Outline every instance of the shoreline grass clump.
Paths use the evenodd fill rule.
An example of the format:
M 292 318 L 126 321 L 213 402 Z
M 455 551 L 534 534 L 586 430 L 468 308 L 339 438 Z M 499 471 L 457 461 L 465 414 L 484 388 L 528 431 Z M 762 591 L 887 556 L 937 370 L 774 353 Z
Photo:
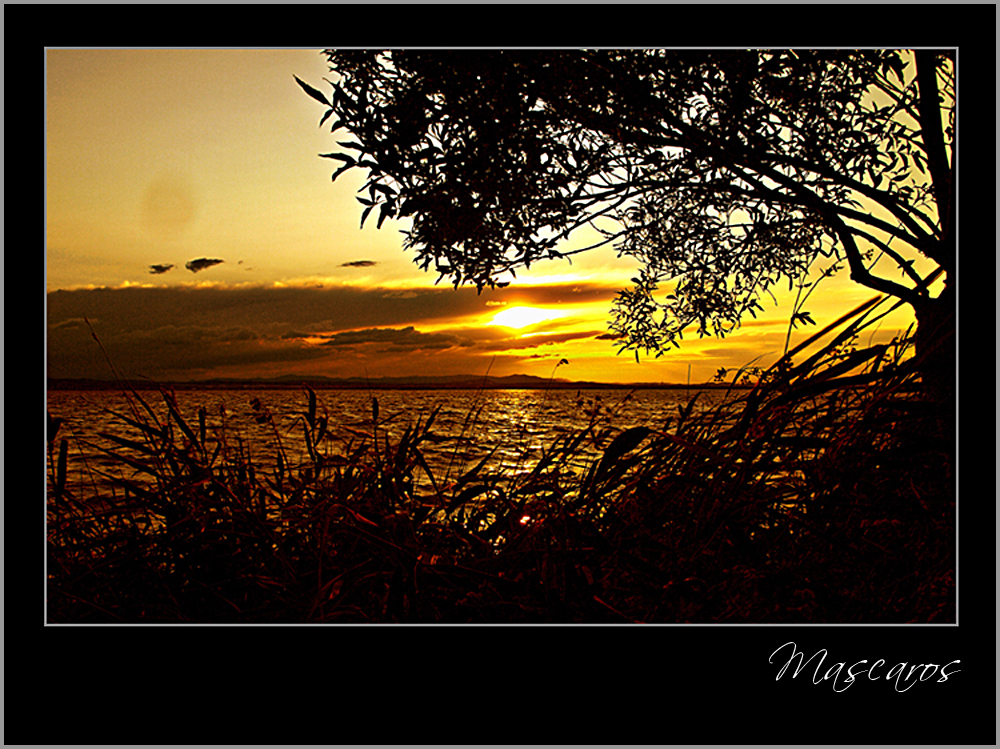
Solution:
M 723 404 L 701 409 L 695 395 L 665 423 L 609 431 L 596 408 L 585 428 L 563 434 L 517 471 L 498 463 L 492 452 L 454 474 L 435 475 L 423 452 L 442 437 L 434 431 L 438 409 L 413 417 L 401 432 L 386 427 L 403 415 L 382 413 L 374 396 L 369 421 L 342 444 L 329 439 L 334 416 L 323 412 L 309 387 L 294 433 L 281 435 L 266 402 L 252 401 L 252 420 L 273 430 L 277 451 L 267 461 L 229 418 L 211 426 L 203 407 L 196 424 L 185 419 L 171 390 L 160 391 L 165 411 L 157 412 L 137 391 L 128 391 L 131 412 L 117 415 L 130 432 L 103 436 L 120 471 L 106 472 L 112 491 L 74 486 L 66 479 L 67 440 L 59 438 L 59 415 L 49 420 L 48 615 L 49 622 L 256 622 L 367 623 L 566 622 L 955 622 L 955 506 L 953 460 L 934 405 L 923 397 L 907 336 L 887 344 L 859 346 L 859 333 L 872 322 L 870 303 L 825 329 L 762 373 L 753 389 L 732 389 Z M 826 335 L 832 339 L 795 366 L 792 360 Z M 304 450 L 286 451 L 283 439 L 300 439 Z

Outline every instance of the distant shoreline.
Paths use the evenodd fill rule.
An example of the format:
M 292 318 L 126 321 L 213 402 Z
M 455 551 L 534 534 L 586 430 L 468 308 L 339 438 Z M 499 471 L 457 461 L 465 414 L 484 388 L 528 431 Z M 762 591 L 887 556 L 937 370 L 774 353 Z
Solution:
M 623 389 L 627 390 L 650 389 L 711 389 L 746 388 L 750 386 L 724 383 L 607 383 L 544 378 L 527 375 L 513 375 L 505 377 L 458 376 L 441 377 L 350 379 L 281 377 L 277 379 L 184 381 L 180 382 L 157 382 L 142 380 L 121 382 L 113 380 L 83 379 L 49 379 L 46 386 L 48 391 L 79 390 L 119 390 L 125 385 L 136 390 L 156 390 L 162 387 L 178 390 L 235 389 L 295 389 L 307 386 L 314 389 L 375 390 L 546 389 Z

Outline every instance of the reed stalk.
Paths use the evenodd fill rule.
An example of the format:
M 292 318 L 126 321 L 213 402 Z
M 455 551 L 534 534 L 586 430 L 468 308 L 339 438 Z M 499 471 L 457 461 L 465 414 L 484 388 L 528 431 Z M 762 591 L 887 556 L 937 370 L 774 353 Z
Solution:
M 908 355 L 909 339 L 859 347 L 859 336 L 874 320 L 875 304 L 864 305 L 814 336 L 763 372 L 752 389 L 733 389 L 717 407 L 701 408 L 695 393 L 667 423 L 608 431 L 596 406 L 587 425 L 552 441 L 528 470 L 503 470 L 491 452 L 457 478 L 435 475 L 422 451 L 436 434 L 437 408 L 429 414 L 386 414 L 373 396 L 370 428 L 358 429 L 345 445 L 329 438 L 330 417 L 310 387 L 293 431 L 281 435 L 266 403 L 258 402 L 252 413 L 272 430 L 278 448 L 275 466 L 264 466 L 225 412 L 215 428 L 200 408 L 196 424 L 187 422 L 172 391 L 161 389 L 165 420 L 133 390 L 130 413 L 118 415 L 140 438 L 105 434 L 120 471 L 106 473 L 116 492 L 83 502 L 81 489 L 69 485 L 65 438 L 54 458 L 58 415 L 50 420 L 49 442 L 48 615 L 52 622 L 856 622 L 954 621 L 954 490 L 945 455 Z M 291 462 L 283 440 L 302 439 L 304 459 Z M 397 438 L 386 427 L 394 418 L 408 422 Z M 462 434 L 482 413 L 472 404 Z M 598 457 L 586 459 L 589 445 L 599 445 Z

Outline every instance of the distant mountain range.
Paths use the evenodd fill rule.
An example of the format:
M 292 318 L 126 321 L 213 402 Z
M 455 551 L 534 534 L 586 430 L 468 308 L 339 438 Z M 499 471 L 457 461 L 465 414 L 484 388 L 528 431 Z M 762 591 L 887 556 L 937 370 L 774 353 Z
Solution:
M 520 374 L 501 377 L 471 375 L 420 376 L 369 378 L 344 378 L 284 376 L 266 379 L 214 379 L 180 382 L 154 382 L 147 380 L 129 380 L 129 385 L 136 389 L 155 389 L 161 386 L 168 386 L 175 389 L 241 388 L 289 388 L 307 385 L 314 388 L 343 389 L 588 389 L 602 388 L 640 389 L 657 388 L 683 389 L 689 386 L 681 383 L 607 383 L 549 378 Z M 118 389 L 121 385 L 117 381 L 90 379 L 48 379 L 48 390 Z M 731 387 L 731 385 L 708 383 L 692 383 L 691 387 L 700 388 Z

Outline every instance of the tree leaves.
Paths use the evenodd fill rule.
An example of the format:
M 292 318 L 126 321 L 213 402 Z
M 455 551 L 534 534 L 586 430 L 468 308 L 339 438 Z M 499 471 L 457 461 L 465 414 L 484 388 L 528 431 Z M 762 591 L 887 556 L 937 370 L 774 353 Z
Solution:
M 331 102 L 327 100 L 325 96 L 319 91 L 303 81 L 296 76 L 293 76 L 300 87 L 310 96 L 326 106 L 331 107 Z
M 793 327 L 796 326 L 796 323 L 800 322 L 812 325 L 816 325 L 816 322 L 812 318 L 809 312 L 805 311 L 794 312 L 791 319 Z
M 911 116 L 919 102 L 907 53 L 894 50 L 644 50 L 327 50 L 328 61 L 340 78 L 331 100 L 296 78 L 303 90 L 336 115 L 334 126 L 353 136 L 338 145 L 356 154 L 322 154 L 343 161 L 333 178 L 356 166 L 369 170 L 361 224 L 378 205 L 378 228 L 390 217 L 411 218 L 404 245 L 423 269 L 435 268 L 456 285 L 475 284 L 480 291 L 540 259 L 568 257 L 558 245 L 583 226 L 595 227 L 601 239 L 581 252 L 608 245 L 644 266 L 634 289 L 616 298 L 614 332 L 622 348 L 661 354 L 694 325 L 700 335 L 726 335 L 747 315 L 754 316 L 778 280 L 799 281 L 817 254 L 845 253 L 856 281 L 885 292 L 905 288 L 877 276 L 863 257 L 877 234 L 875 247 L 893 247 L 892 259 L 932 254 L 939 219 L 925 208 L 933 194 L 920 126 Z M 942 103 L 944 119 L 950 125 L 954 100 Z M 889 223 L 870 210 L 871 202 L 893 217 Z M 815 324 L 806 312 L 793 318 L 794 323 Z M 673 282 L 662 298 L 656 284 Z
M 347 154 L 337 153 L 330 153 L 326 154 L 320 154 L 320 157 L 325 158 L 330 158 L 340 160 L 346 163 L 333 173 L 331 180 L 334 181 L 343 173 L 357 165 L 357 163 L 353 157 Z
M 361 217 L 360 224 L 360 228 L 364 228 L 364 224 L 368 216 L 374 208 L 374 204 L 369 204 L 364 210 Z M 362 198 L 357 200 L 364 202 Z

